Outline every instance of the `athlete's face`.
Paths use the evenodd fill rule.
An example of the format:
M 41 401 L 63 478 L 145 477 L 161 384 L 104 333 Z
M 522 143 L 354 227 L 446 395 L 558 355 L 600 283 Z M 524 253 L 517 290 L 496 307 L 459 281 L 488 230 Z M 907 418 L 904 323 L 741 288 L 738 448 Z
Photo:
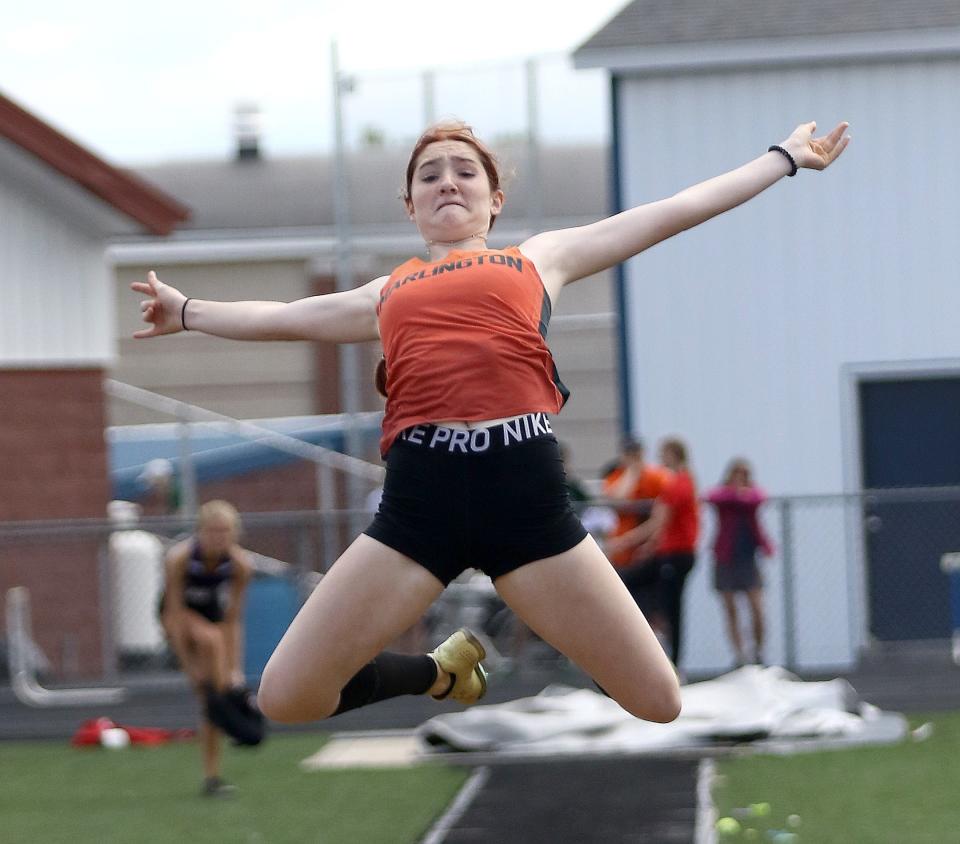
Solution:
M 203 552 L 212 556 L 219 556 L 227 553 L 235 542 L 237 538 L 236 526 L 232 519 L 218 515 L 210 518 L 198 528 L 198 540 Z
M 425 240 L 453 242 L 488 230 L 491 218 L 501 211 L 503 200 L 502 190 L 491 191 L 489 180 L 478 155 L 471 145 L 461 141 L 441 141 L 425 146 L 415 165 L 407 209 L 411 220 L 415 222 Z

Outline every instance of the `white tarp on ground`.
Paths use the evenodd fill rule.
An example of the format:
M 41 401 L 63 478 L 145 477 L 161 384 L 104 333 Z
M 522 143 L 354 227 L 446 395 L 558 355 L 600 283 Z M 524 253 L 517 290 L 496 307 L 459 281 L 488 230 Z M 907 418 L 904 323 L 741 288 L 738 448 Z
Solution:
M 783 669 L 748 666 L 711 680 L 682 687 L 682 714 L 671 724 L 656 724 L 633 718 L 612 700 L 595 691 L 553 685 L 534 697 L 437 716 L 424 723 L 417 731 L 425 746 L 440 751 L 474 751 L 522 754 L 637 753 L 701 747 L 741 740 L 755 741 L 828 739 L 840 744 L 896 742 L 906 734 L 906 721 L 902 716 L 882 711 L 860 700 L 852 686 L 843 679 L 805 683 Z

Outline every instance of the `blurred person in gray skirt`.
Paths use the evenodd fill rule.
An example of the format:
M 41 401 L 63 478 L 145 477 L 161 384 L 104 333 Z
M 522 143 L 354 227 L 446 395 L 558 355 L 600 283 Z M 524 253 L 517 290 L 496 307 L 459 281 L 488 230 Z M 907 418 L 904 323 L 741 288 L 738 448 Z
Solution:
M 765 629 L 762 579 L 757 560 L 758 552 L 766 556 L 773 555 L 773 547 L 758 518 L 758 510 L 767 499 L 766 493 L 754 483 L 750 465 L 745 459 L 735 458 L 729 464 L 722 483 L 707 493 L 706 500 L 715 508 L 717 515 L 716 532 L 713 543 L 714 567 L 714 587 L 723 601 L 728 635 L 737 667 L 748 663 L 763 664 Z M 738 594 L 746 595 L 752 619 L 753 646 L 748 655 L 739 626 L 737 599 Z

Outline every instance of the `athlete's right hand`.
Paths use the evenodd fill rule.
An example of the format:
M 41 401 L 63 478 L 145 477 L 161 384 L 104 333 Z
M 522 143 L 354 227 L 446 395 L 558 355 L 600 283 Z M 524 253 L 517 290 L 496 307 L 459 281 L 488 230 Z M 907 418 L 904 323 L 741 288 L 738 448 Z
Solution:
M 134 333 L 132 337 L 140 339 L 175 333 L 182 331 L 181 312 L 183 305 L 187 298 L 179 290 L 160 281 L 154 271 L 149 271 L 146 282 L 132 282 L 131 289 L 148 297 L 141 301 L 140 305 L 143 321 L 151 325 Z

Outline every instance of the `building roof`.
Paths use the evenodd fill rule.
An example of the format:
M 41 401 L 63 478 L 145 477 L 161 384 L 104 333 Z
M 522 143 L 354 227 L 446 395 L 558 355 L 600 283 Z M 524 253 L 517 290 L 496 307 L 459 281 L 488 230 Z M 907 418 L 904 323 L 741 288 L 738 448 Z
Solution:
M 625 47 L 724 41 L 744 39 L 769 39 L 901 31 L 960 27 L 960 4 L 955 0 L 778 0 L 634 0 L 578 48 L 575 54 Z
M 178 237 L 197 238 L 216 231 L 232 233 L 332 228 L 335 223 L 332 157 L 319 155 L 276 158 L 266 155 L 254 160 L 181 161 L 137 168 L 141 175 L 187 202 L 193 211 L 190 221 L 178 228 Z M 608 213 L 608 153 L 602 144 L 542 148 L 539 167 L 542 197 L 540 210 L 545 218 L 593 218 Z M 399 147 L 356 150 L 347 157 L 350 224 L 360 230 L 367 226 L 382 231 L 410 229 L 400 198 L 408 149 Z M 505 174 L 504 220 L 523 220 L 534 212 L 527 202 L 531 180 L 522 145 L 498 149 Z
M 166 235 L 178 224 L 188 219 L 190 213 L 187 207 L 136 175 L 114 167 L 64 135 L 2 94 L 0 94 L 0 138 L 4 138 L 139 224 L 148 232 L 155 235 Z

